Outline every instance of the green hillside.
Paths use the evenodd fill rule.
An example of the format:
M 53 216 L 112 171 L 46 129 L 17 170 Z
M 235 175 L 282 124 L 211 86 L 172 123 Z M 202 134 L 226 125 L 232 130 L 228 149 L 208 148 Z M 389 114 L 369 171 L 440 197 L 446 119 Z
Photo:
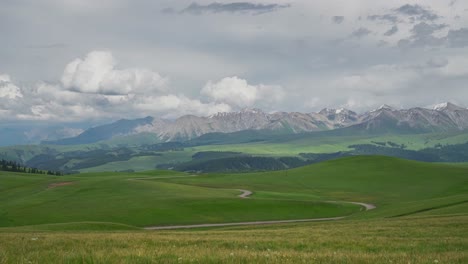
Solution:
M 377 209 L 362 215 L 368 217 L 388 217 L 430 208 L 434 205 L 438 207 L 455 203 L 468 203 L 468 179 L 467 168 L 463 166 L 426 163 L 377 156 L 358 156 L 324 162 L 287 171 L 283 171 L 230 175 L 228 174 L 206 175 L 198 177 L 182 179 L 166 179 L 167 182 L 179 183 L 220 188 L 228 186 L 235 188 L 252 189 L 255 193 L 255 197 L 273 199 L 308 199 L 333 200 L 369 202 L 378 205 Z
M 434 210 L 436 214 L 464 213 L 468 199 L 468 171 L 466 167 L 423 163 L 378 156 L 362 156 L 339 159 L 286 171 L 238 174 L 217 174 L 193 175 L 169 171 L 159 171 L 136 173 L 94 173 L 56 177 L 50 176 L 13 173 L 0 173 L 2 181 L 0 196 L 0 226 L 15 226 L 75 222 L 111 222 L 136 226 L 209 223 L 314 218 L 352 215 L 353 218 L 387 217 L 406 216 Z M 326 201 L 350 201 L 376 204 L 378 208 L 372 211 L 352 214 L 360 210 L 359 206 L 342 203 L 330 203 Z M 240 199 L 238 189 L 252 190 L 254 194 L 250 199 Z M 445 209 L 454 206 L 462 211 Z
M 286 171 L 236 174 L 212 174 L 194 175 L 171 171 L 152 171 L 133 173 L 91 173 L 63 176 L 51 176 L 5 172 L 0 173 L 0 263 L 287 263 L 467 263 L 468 257 L 468 169 L 466 165 L 451 165 L 417 162 L 379 156 L 358 156 L 324 162 Z M 260 226 L 240 226 L 168 231 L 146 231 L 140 228 L 145 226 L 250 221 L 259 220 L 319 218 L 331 216 L 348 216 L 339 221 L 280 224 Z M 364 212 L 361 207 L 344 203 L 332 203 L 329 201 L 355 201 L 375 204 L 378 208 Z M 237 197 L 240 193 L 237 189 L 253 190 L 252 198 L 244 199 Z
M 243 221 L 313 218 L 348 215 L 359 210 L 358 206 L 346 204 L 332 204 L 312 200 L 300 201 L 287 200 L 241 199 L 236 196 L 242 193 L 234 188 L 213 188 L 165 182 L 160 178 L 154 181 L 147 179 L 155 179 L 159 177 L 177 177 L 191 175 L 162 171 L 150 173 L 136 173 L 132 174 L 118 173 L 83 174 L 76 176 L 65 176 L 57 177 L 8 173 L 1 173 L 2 183 L 0 197 L 0 226 L 15 226 L 75 222 L 111 222 L 139 226 L 206 223 L 238 222 Z

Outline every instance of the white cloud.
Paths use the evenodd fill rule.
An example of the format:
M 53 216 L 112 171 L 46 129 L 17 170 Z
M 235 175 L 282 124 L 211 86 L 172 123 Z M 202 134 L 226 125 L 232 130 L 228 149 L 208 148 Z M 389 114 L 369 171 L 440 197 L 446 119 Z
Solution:
M 179 94 L 179 96 L 170 94 L 170 95 L 161 96 L 149 97 L 142 98 L 135 103 L 135 108 L 143 111 L 150 112 L 157 112 L 161 115 L 168 118 L 172 118 L 177 117 L 181 115 L 188 114 L 203 116 L 210 115 L 220 112 L 228 112 L 232 110 L 231 106 L 227 104 L 223 103 L 204 103 L 199 100 L 195 99 L 191 99 L 184 96 Z
M 166 80 L 158 74 L 146 69 L 128 69 L 120 70 L 115 68 L 116 61 L 110 52 L 98 52 L 90 52 L 85 59 L 77 59 L 67 64 L 65 68 L 61 83 L 48 83 L 40 81 L 30 87 L 22 89 L 13 83 L 9 75 L 0 75 L 0 119 L 69 121 L 94 120 L 113 118 L 133 118 L 147 115 L 172 118 L 187 114 L 192 114 L 202 116 L 231 111 L 232 107 L 226 103 L 209 101 L 204 103 L 198 99 L 193 99 L 181 94 L 176 95 L 161 88 L 166 88 Z
M 209 81 L 202 90 L 201 93 L 213 99 L 217 102 L 221 102 L 241 107 L 249 107 L 260 101 L 271 102 L 280 102 L 284 97 L 284 92 L 281 86 L 265 85 L 261 84 L 257 85 L 250 85 L 246 80 L 235 77 L 227 77 L 217 82 Z
M 87 93 L 114 94 L 119 94 L 142 93 L 156 91 L 164 91 L 167 84 L 167 79 L 163 77 L 158 73 L 147 69 L 134 68 L 122 69 L 116 69 L 117 62 L 110 51 L 92 51 L 83 59 L 78 58 L 71 62 L 66 66 L 61 80 L 64 87 L 68 89 L 80 92 Z
M 0 98 L 3 98 L 14 99 L 23 97 L 23 94 L 21 92 L 20 88 L 13 84 L 9 75 L 3 74 L 4 75 L 0 75 Z

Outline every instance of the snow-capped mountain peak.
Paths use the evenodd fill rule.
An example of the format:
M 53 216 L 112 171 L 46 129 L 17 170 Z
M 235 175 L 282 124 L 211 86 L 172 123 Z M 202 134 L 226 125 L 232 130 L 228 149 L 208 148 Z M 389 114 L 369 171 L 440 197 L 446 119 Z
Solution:
M 392 111 L 397 110 L 395 108 L 386 104 L 384 104 L 380 106 L 377 110 L 381 110 L 385 109 L 386 110 L 390 110 Z
M 446 110 L 453 111 L 458 110 L 462 110 L 467 109 L 462 107 L 461 107 L 454 104 L 450 102 L 446 102 L 444 103 L 436 104 L 433 108 L 433 110 L 442 111 Z

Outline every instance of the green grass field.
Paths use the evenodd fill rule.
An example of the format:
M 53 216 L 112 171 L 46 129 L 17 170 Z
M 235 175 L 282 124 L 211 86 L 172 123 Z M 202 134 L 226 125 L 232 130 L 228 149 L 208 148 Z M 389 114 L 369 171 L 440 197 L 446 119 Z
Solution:
M 392 219 L 386 219 L 316 223 L 311 223 L 233 228 L 219 228 L 211 230 L 177 231 L 88 231 L 84 232 L 70 231 L 51 231 L 47 228 L 43 231 L 20 229 L 0 229 L 0 263 L 370 263 L 466 263 L 468 259 L 468 240 L 466 235 L 468 231 L 468 215 L 447 217 L 419 217 Z
M 165 182 L 158 177 L 177 177 L 185 174 L 161 171 L 162 172 L 128 174 L 124 173 L 113 173 L 83 174 L 75 176 L 55 177 L 36 175 L 3 173 L 1 177 L 3 183 L 0 198 L 2 202 L 0 206 L 0 226 L 15 226 L 87 221 L 104 222 L 111 222 L 138 226 L 209 223 L 251 221 L 260 220 L 274 220 L 339 216 L 347 215 L 359 210 L 358 206 L 346 204 L 334 204 L 311 200 L 305 200 L 297 201 L 285 199 L 281 200 L 259 199 L 241 199 L 237 197 L 241 192 L 232 188 L 212 188 Z M 55 183 L 61 183 L 66 185 L 51 187 Z
M 232 135 L 231 141 L 226 140 L 220 142 L 231 142 L 232 144 L 225 143 L 221 145 L 204 142 L 199 145 L 186 147 L 182 150 L 174 151 L 165 151 L 149 154 L 140 146 L 159 142 L 150 134 L 142 134 L 137 136 L 119 137 L 113 139 L 92 144 L 74 145 L 35 145 L 0 147 L 0 156 L 7 160 L 16 160 L 25 164 L 32 159 L 42 154 L 65 153 L 84 151 L 93 151 L 106 149 L 110 151 L 112 149 L 127 148 L 131 150 L 132 156 L 124 160 L 118 159 L 90 165 L 70 170 L 84 172 L 123 171 L 131 170 L 138 171 L 154 170 L 160 164 L 176 164 L 190 161 L 194 153 L 205 151 L 229 151 L 240 152 L 257 156 L 272 156 L 276 157 L 297 156 L 301 153 L 330 153 L 350 150 L 349 146 L 359 144 L 376 144 L 372 142 L 392 142 L 399 145 L 404 144 L 408 150 L 419 150 L 433 147 L 438 144 L 444 145 L 449 144 L 462 144 L 468 142 L 468 133 L 464 132 L 448 133 L 413 134 L 409 135 L 355 135 L 351 136 L 310 133 L 289 135 L 272 135 L 265 137 L 265 141 L 252 142 L 240 135 Z M 84 161 L 84 158 L 71 159 L 68 163 L 59 166 L 54 170 L 67 170 Z M 55 166 L 53 161 L 48 165 Z M 137 155 L 140 151 L 143 155 Z M 99 159 L 99 155 L 94 158 Z
M 285 156 L 292 155 L 296 155 L 300 153 L 329 153 L 349 150 L 349 145 L 362 144 L 370 144 L 373 142 L 393 142 L 397 144 L 403 144 L 407 146 L 407 149 L 414 150 L 419 150 L 425 148 L 433 147 L 437 144 L 459 144 L 468 142 L 468 133 L 444 133 L 404 135 L 379 135 L 371 136 L 367 135 L 349 136 L 318 136 L 310 132 L 309 134 L 297 135 L 261 142 L 238 144 L 214 145 L 206 145 L 193 148 L 192 151 L 233 151 L 259 155 Z
M 431 164 L 377 156 L 360 156 L 334 160 L 286 171 L 233 174 L 213 174 L 193 175 L 170 171 L 153 171 L 133 173 L 89 173 L 57 177 L 41 175 L 0 173 L 0 263 L 248 263 L 467 263 L 468 257 L 468 168 L 464 165 Z M 164 231 L 146 231 L 140 228 L 147 226 L 315 218 L 347 215 L 346 219 L 329 222 L 302 223 Z M 376 204 L 378 209 L 363 212 L 359 206 L 343 203 L 330 203 L 326 201 L 352 201 Z M 251 198 L 241 200 L 239 188 L 253 191 Z

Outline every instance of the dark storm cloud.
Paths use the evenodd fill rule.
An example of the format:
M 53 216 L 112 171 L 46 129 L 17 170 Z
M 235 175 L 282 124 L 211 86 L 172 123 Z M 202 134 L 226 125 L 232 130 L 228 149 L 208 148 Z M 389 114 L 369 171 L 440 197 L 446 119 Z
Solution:
M 362 27 L 356 30 L 351 33 L 351 37 L 360 38 L 361 38 L 370 34 L 372 32 L 369 29 Z
M 289 3 L 285 5 L 275 4 L 258 4 L 247 2 L 225 3 L 221 3 L 215 2 L 210 4 L 204 5 L 199 4 L 194 2 L 180 12 L 183 13 L 200 14 L 207 13 L 224 13 L 222 12 L 231 13 L 241 13 L 260 14 L 277 11 L 277 10 L 290 7 Z
M 398 32 L 398 28 L 396 25 L 394 26 L 384 33 L 385 36 L 391 36 Z
M 333 22 L 337 24 L 341 24 L 344 20 L 344 16 L 333 16 L 332 19 Z
M 441 17 L 439 17 L 439 16 L 432 11 L 417 4 L 413 5 L 409 4 L 406 4 L 394 10 L 394 11 L 402 15 L 408 16 L 416 20 L 429 21 L 433 21 Z

